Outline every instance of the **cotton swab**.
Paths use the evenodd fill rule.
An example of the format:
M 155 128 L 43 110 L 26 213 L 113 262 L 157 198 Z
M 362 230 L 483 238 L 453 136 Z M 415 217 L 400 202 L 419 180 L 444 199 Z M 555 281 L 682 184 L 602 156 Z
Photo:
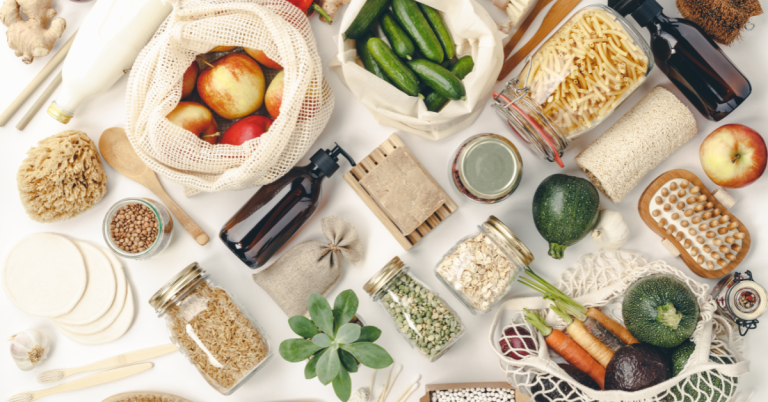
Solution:
M 405 389 L 401 395 L 397 398 L 395 402 L 405 402 L 409 396 L 410 396 L 413 391 L 418 388 L 418 384 L 421 378 L 421 375 L 419 375 L 416 380 Z M 413 388 L 413 390 L 410 389 Z
M 382 399 L 382 402 L 385 402 L 387 397 L 391 391 L 397 379 L 397 378 L 402 370 L 403 369 L 403 365 L 401 364 L 393 377 L 391 382 L 389 382 L 385 392 Z

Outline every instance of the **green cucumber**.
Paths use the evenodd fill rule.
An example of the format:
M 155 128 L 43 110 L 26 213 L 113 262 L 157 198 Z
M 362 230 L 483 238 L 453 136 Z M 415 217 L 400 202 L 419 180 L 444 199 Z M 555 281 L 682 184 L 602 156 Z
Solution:
M 375 21 L 377 21 L 390 4 L 391 0 L 366 0 L 360 11 L 343 35 L 343 39 L 359 39 L 369 33 L 371 27 Z
M 386 74 L 390 79 L 392 83 L 405 93 L 411 96 L 419 96 L 419 81 L 416 75 L 394 52 L 382 39 L 374 37 L 368 40 L 367 46 L 373 57 Z
M 466 100 L 466 93 L 464 85 L 458 77 L 450 71 L 436 63 L 423 59 L 418 59 L 408 62 L 409 67 L 415 72 L 418 77 L 438 93 L 449 99 L 456 100 Z
M 418 5 L 421 9 L 424 15 L 429 22 L 442 46 L 447 59 L 452 59 L 455 55 L 455 45 L 451 35 L 445 24 L 439 11 L 423 3 L 419 3 Z
M 455 63 L 449 70 L 457 77 L 462 80 L 473 70 L 474 64 L 473 60 L 471 56 L 464 56 Z M 449 100 L 445 97 L 436 92 L 432 92 L 426 96 L 424 101 L 429 111 L 438 112 L 446 105 Z
M 415 50 L 414 44 L 408 36 L 399 25 L 394 16 L 390 11 L 386 11 L 382 16 L 380 21 L 380 25 L 392 48 L 399 57 L 409 60 L 413 58 Z
M 364 65 L 367 70 L 383 80 L 391 83 L 389 79 L 386 75 L 381 67 L 375 60 L 372 56 L 368 48 L 367 43 L 368 39 L 372 38 L 372 34 L 369 33 L 361 38 L 356 40 L 356 45 L 357 53 Z
M 445 58 L 443 62 L 440 63 L 441 66 L 447 69 L 450 69 L 451 67 L 451 60 L 447 58 Z
M 429 22 L 419 8 L 415 0 L 392 0 L 392 9 L 396 17 L 400 24 L 411 37 L 426 58 L 436 63 L 441 63 L 444 59 L 444 52 L 439 40 L 429 24 Z

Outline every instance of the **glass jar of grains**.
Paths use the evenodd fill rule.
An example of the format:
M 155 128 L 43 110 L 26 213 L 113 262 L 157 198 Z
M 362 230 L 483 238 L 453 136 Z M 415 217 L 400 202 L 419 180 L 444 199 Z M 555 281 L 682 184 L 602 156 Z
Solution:
M 173 229 L 173 220 L 168 210 L 160 202 L 147 198 L 127 198 L 119 201 L 110 208 L 103 221 L 103 234 L 105 241 L 110 249 L 121 257 L 139 260 L 149 259 L 166 249 L 172 237 Z
M 648 46 L 642 37 L 624 18 L 608 7 L 598 4 L 587 6 L 578 11 L 546 42 L 538 50 L 526 64 L 518 77 L 511 80 L 502 92 L 494 95 L 495 102 L 492 106 L 511 131 L 536 155 L 563 166 L 561 156 L 569 143 L 604 120 L 644 82 L 653 65 L 653 59 Z
M 462 239 L 447 252 L 435 270 L 436 275 L 473 314 L 483 314 L 492 310 L 506 295 L 519 274 L 534 260 L 533 254 L 514 234 L 506 225 L 494 216 L 490 216 L 486 222 L 478 226 L 479 231 Z
M 223 395 L 230 395 L 258 371 L 273 354 L 267 336 L 259 326 L 232 298 L 226 291 L 210 282 L 206 273 L 197 263 L 193 263 L 183 270 L 157 292 L 149 302 L 160 317 L 164 317 L 170 334 L 170 339 L 195 367 L 209 384 Z
M 364 290 L 387 311 L 395 322 L 399 330 L 406 338 L 410 344 L 431 362 L 435 361 L 447 351 L 464 334 L 464 328 L 458 316 L 442 299 L 414 277 L 410 275 L 409 270 L 399 258 L 395 257 L 364 285 Z

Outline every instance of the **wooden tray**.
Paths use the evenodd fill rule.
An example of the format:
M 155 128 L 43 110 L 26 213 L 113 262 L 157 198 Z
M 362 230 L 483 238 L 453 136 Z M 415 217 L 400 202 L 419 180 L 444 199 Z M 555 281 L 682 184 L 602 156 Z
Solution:
M 420 402 L 431 402 L 431 396 L 434 391 L 459 389 L 470 388 L 481 388 L 514 389 L 511 385 L 505 382 L 479 382 L 477 383 L 465 383 L 443 384 L 429 384 L 425 386 L 426 393 L 420 400 Z M 530 397 L 521 393 L 520 391 L 515 389 L 515 402 L 530 402 Z
M 417 242 L 454 212 L 458 207 L 428 172 L 424 168 L 402 141 L 396 134 L 392 134 L 388 139 L 343 176 L 345 180 L 401 245 L 406 250 L 411 249 Z M 387 215 L 359 182 L 362 178 L 377 166 L 377 164 L 385 160 L 391 152 L 402 147 L 416 163 L 424 173 L 442 192 L 447 201 L 441 206 L 424 222 L 410 234 L 403 234 L 396 225 Z
M 749 231 L 737 217 L 728 211 L 706 188 L 699 178 L 688 170 L 678 169 L 666 172 L 654 180 L 643 193 L 638 204 L 639 213 L 644 222 L 656 233 L 670 242 L 679 251 L 680 256 L 688 267 L 699 276 L 707 278 L 719 278 L 725 276 L 741 263 L 749 250 L 751 242 Z M 714 270 L 709 270 L 702 267 L 677 240 L 674 235 L 667 234 L 667 231 L 660 227 L 655 219 L 651 214 L 651 203 L 658 190 L 669 181 L 678 178 L 686 179 L 694 186 L 698 186 L 702 194 L 706 196 L 708 201 L 713 202 L 714 208 L 718 208 L 731 217 L 731 222 L 739 222 L 738 230 L 745 234 L 741 244 L 742 248 L 736 255 L 735 259 L 722 268 Z

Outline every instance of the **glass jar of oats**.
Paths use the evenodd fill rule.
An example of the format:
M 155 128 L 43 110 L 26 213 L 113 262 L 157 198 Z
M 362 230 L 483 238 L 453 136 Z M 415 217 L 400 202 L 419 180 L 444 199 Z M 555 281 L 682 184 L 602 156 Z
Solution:
M 478 226 L 479 231 L 463 238 L 445 254 L 435 269 L 436 275 L 473 314 L 480 315 L 490 311 L 503 300 L 517 277 L 534 259 L 533 253 L 514 234 L 506 225 L 494 216 L 490 216 L 486 222 Z
M 159 316 L 165 318 L 171 340 L 194 366 L 211 386 L 223 395 L 230 395 L 256 373 L 273 354 L 267 336 L 258 324 L 233 299 L 228 292 L 209 281 L 207 273 L 196 263 L 192 263 L 173 278 L 154 295 L 149 302 Z
M 561 156 L 569 143 L 600 123 L 606 118 L 644 82 L 653 65 L 653 59 L 648 45 L 636 29 L 612 9 L 599 4 L 587 6 L 578 11 L 549 39 L 536 52 L 525 65 L 517 78 L 512 79 L 501 93 L 495 93 L 493 108 L 508 127 L 534 154 L 563 166 Z

